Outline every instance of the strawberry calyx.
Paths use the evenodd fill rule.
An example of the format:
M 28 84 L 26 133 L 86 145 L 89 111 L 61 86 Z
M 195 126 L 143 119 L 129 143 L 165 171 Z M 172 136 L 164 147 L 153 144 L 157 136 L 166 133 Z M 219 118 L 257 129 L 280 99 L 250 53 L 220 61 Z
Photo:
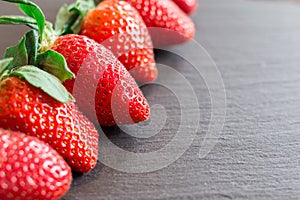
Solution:
M 62 103 L 66 103 L 70 101 L 74 101 L 74 99 L 70 93 L 66 89 L 62 84 L 61 81 L 62 80 L 68 79 L 68 77 L 73 77 L 73 73 L 67 71 L 68 68 L 63 68 L 67 66 L 65 62 L 66 62 L 63 56 L 51 50 L 40 54 L 37 53 L 38 48 L 37 33 L 35 30 L 31 30 L 25 35 L 17 45 L 7 48 L 4 55 L 4 59 L 0 61 L 0 81 L 9 77 L 14 76 L 18 76 L 25 79 L 28 82 L 35 87 L 38 87 L 50 96 Z M 56 74 L 56 76 L 51 74 Z
M 85 17 L 89 10 L 93 9 L 96 6 L 93 0 L 77 0 L 77 1 L 69 5 L 65 4 L 60 8 L 56 17 L 55 29 L 56 31 L 59 35 L 74 34 L 78 34 L 80 31 L 82 21 L 84 17 Z
M 27 65 L 32 65 L 37 66 L 41 69 L 55 76 L 62 82 L 68 79 L 74 78 L 74 75 L 68 67 L 65 58 L 60 54 L 52 50 L 48 50 L 39 54 L 39 50 L 41 47 L 38 41 L 38 35 L 37 31 L 31 30 L 23 36 L 21 40 L 17 45 L 7 48 L 5 52 L 4 57 L 5 58 L 13 57 L 15 59 L 12 61 L 13 67 L 17 67 Z
M 8 48 L 5 53 L 5 58 L 10 57 L 14 57 L 14 61 L 15 66 L 20 66 L 28 64 L 36 66 L 54 75 L 62 82 L 68 79 L 76 77 L 68 67 L 64 57 L 60 54 L 50 49 L 50 48 L 58 36 L 50 22 L 46 21 L 43 13 L 41 9 L 35 4 L 29 1 L 25 0 L 1 0 L 3 1 L 17 3 L 21 11 L 28 16 L 18 16 L 14 15 L 10 16 L 0 16 L 0 24 L 25 24 L 33 29 L 26 34 L 18 45 Z
M 1 0 L 7 2 L 16 3 L 21 11 L 28 16 L 19 16 L 15 15 L 9 16 L 0 16 L 0 24 L 25 24 L 33 29 L 25 34 L 17 45 L 7 48 L 4 55 L 4 60 L 1 64 L 0 71 L 0 80 L 1 80 L 14 75 L 22 77 L 32 85 L 41 89 L 49 95 L 59 101 L 63 103 L 75 100 L 62 84 L 65 80 L 74 78 L 75 76 L 68 67 L 65 58 L 59 53 L 49 49 L 53 41 L 58 37 L 57 33 L 53 30 L 51 23 L 46 21 L 43 13 L 37 5 L 27 0 Z

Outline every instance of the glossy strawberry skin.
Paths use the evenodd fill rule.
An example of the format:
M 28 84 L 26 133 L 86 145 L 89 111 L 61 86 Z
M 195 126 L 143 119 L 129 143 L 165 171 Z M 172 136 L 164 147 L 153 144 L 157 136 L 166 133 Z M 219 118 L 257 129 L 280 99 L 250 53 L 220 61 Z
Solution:
M 0 127 L 16 131 L 19 131 L 31 136 L 34 136 L 49 144 L 64 158 L 74 171 L 85 173 L 91 170 L 96 164 L 98 153 L 98 134 L 92 123 L 78 111 L 74 103 L 70 102 L 65 104 L 58 102 L 40 89 L 32 86 L 26 81 L 18 77 L 14 76 L 3 80 L 0 84 Z
M 107 0 L 102 2 L 94 9 L 90 10 L 83 20 L 80 33 L 81 34 L 93 39 L 106 47 L 114 53 L 114 54 L 138 82 L 149 82 L 154 81 L 157 77 L 157 69 L 155 64 L 152 41 L 150 35 L 146 26 L 138 12 L 128 3 L 124 1 L 114 0 Z
M 194 24 L 190 18 L 171 0 L 124 0 L 130 3 L 133 7 L 137 9 L 149 29 L 150 34 L 155 47 L 173 45 L 185 42 L 193 38 L 195 33 L 195 28 Z
M 189 15 L 193 13 L 196 9 L 198 4 L 198 1 L 196 0 L 173 0 L 183 11 Z
M 42 199 L 47 200 L 58 199 L 64 195 L 69 189 L 72 179 L 71 169 L 59 154 L 47 144 L 34 137 L 28 136 L 22 133 L 0 129 L 0 199 L 4 200 L 13 199 Z
M 137 123 L 148 119 L 150 112 L 149 106 L 145 98 L 132 77 L 126 69 L 117 59 L 112 52 L 105 48 L 104 46 L 85 36 L 69 34 L 71 35 L 60 36 L 54 43 L 52 49 L 62 54 L 65 58 L 71 71 L 76 75 L 76 79 L 69 79 L 63 83 L 66 87 L 73 95 L 76 99 L 77 104 L 80 110 L 84 112 L 91 120 L 105 126 L 113 126 L 117 124 L 128 124 Z

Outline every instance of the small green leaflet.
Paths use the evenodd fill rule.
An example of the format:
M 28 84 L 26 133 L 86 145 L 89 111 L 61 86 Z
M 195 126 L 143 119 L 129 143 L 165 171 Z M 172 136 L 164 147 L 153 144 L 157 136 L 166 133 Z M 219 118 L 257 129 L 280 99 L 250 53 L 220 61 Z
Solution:
M 12 62 L 13 67 L 17 67 L 25 65 L 29 64 L 28 63 L 28 56 L 26 48 L 26 43 L 25 45 L 26 39 L 26 38 L 24 35 L 21 40 L 17 45 L 7 48 L 4 55 L 4 58 L 9 58 L 11 57 L 15 59 Z
M 1 0 L 4 1 L 13 3 L 17 3 L 21 11 L 29 17 L 33 18 L 36 22 L 40 35 L 40 40 L 39 38 L 40 43 L 42 41 L 42 37 L 45 24 L 45 17 L 41 9 L 34 3 L 30 1 L 26 0 Z
M 79 14 L 69 12 L 68 7 L 66 4 L 60 8 L 56 17 L 55 27 L 55 31 L 59 34 L 57 35 L 65 35 L 63 34 L 73 33 L 72 29 L 71 31 L 71 26 L 72 26 L 79 16 L 77 15 Z M 74 22 L 72 22 L 73 20 Z
M 31 65 L 36 65 L 37 54 L 39 45 L 38 43 L 39 35 L 37 31 L 36 30 L 32 30 L 28 32 L 27 32 L 25 36 L 26 36 L 26 40 L 25 43 L 27 51 L 28 57 L 28 64 Z
M 37 63 L 38 67 L 57 77 L 62 82 L 63 82 L 68 79 L 74 78 L 75 76 L 68 67 L 65 59 L 62 55 L 52 50 L 49 50 L 37 56 Z
M 55 29 L 59 35 L 61 35 L 73 33 L 78 34 L 80 30 L 82 21 L 83 19 L 86 15 L 88 11 L 94 8 L 95 8 L 95 4 L 93 0 L 77 0 L 76 2 L 69 5 L 63 5 L 60 9 L 57 15 L 56 20 Z
M 27 0 L 1 0 L 4 1 L 14 3 L 21 3 L 31 5 L 31 2 Z
M 36 23 L 37 25 L 36 20 L 32 19 L 34 18 L 24 16 L 11 15 L 9 16 L 1 16 L 0 19 L 0 24 L 16 24 L 18 25 L 20 24 L 31 25 L 29 24 L 36 25 Z
M 0 60 L 0 76 L 2 76 L 4 71 L 6 71 L 9 67 L 11 64 L 13 60 L 13 58 L 9 57 L 11 58 L 7 58 Z
M 37 31 L 33 30 L 31 30 L 24 36 L 23 36 L 21 40 L 17 45 L 7 48 L 4 55 L 4 58 L 9 58 L 11 57 L 15 59 L 12 62 L 12 66 L 15 67 L 19 67 L 25 65 L 31 64 L 34 65 L 36 64 L 36 60 L 38 48 L 38 35 Z
M 41 43 L 42 39 L 45 23 L 45 17 L 43 13 L 40 8 L 36 5 L 35 4 L 28 6 L 30 5 L 19 4 L 19 6 L 20 10 L 24 12 L 24 13 L 30 17 L 31 17 L 36 20 L 40 35 L 40 41 Z
M 22 77 L 32 85 L 41 89 L 46 93 L 52 97 L 60 102 L 65 103 L 66 103 L 70 101 L 74 101 L 74 99 L 72 96 L 61 83 L 56 77 L 34 66 L 28 65 L 27 65 L 18 69 L 10 74 L 10 76 L 16 75 Z
M 71 12 L 75 12 L 79 14 L 80 14 L 81 17 L 85 17 L 89 10 L 93 9 L 94 7 L 95 9 L 95 4 L 93 0 L 77 0 L 75 3 L 71 4 L 70 3 L 69 10 Z

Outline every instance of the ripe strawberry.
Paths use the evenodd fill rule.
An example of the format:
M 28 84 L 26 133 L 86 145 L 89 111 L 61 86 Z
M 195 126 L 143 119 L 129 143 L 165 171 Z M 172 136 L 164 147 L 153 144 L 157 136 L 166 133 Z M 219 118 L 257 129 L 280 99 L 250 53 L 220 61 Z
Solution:
M 115 55 L 138 82 L 149 82 L 154 81 L 157 77 L 157 69 L 155 64 L 152 41 L 146 26 L 138 12 L 128 3 L 124 1 L 114 0 L 104 0 L 95 9 L 91 9 L 83 19 L 80 34 L 87 36 L 100 43 L 112 51 Z
M 173 0 L 184 12 L 188 14 L 192 14 L 196 9 L 198 4 L 197 0 Z
M 71 169 L 59 154 L 53 149 L 50 146 L 34 137 L 28 136 L 22 133 L 0 129 L 0 199 L 4 200 L 13 199 L 40 199 L 49 200 L 58 199 L 64 195 L 69 189 L 72 179 Z
M 0 86 L 0 127 L 11 130 L 23 132 L 28 135 L 36 137 L 49 144 L 64 158 L 74 171 L 85 173 L 91 170 L 96 164 L 98 153 L 98 134 L 92 123 L 90 122 L 78 111 L 73 102 L 62 103 L 51 97 L 39 88 L 33 86 L 23 79 L 17 76 L 12 76 L 1 81 Z
M 152 38 L 155 47 L 160 46 L 172 45 L 182 43 L 187 41 L 193 38 L 195 32 L 195 28 L 193 23 L 191 19 L 171 0 L 124 0 L 129 2 L 132 6 L 138 10 L 148 28 Z
M 80 110 L 87 114 L 88 117 L 94 121 L 97 119 L 101 125 L 110 126 L 120 124 L 136 123 L 147 119 L 150 113 L 149 106 L 145 98 L 135 82 L 123 65 L 115 58 L 111 51 L 107 50 L 104 46 L 85 36 L 71 34 L 59 37 L 51 48 L 64 56 L 72 72 L 76 75 L 76 79 L 70 79 L 64 82 L 65 87 L 75 96 Z

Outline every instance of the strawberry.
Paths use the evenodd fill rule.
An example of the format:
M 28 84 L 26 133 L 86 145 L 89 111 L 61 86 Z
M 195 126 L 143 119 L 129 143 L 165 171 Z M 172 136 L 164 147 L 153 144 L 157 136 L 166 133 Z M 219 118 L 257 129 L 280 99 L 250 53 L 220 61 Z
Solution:
M 157 76 L 157 70 L 155 64 L 152 42 L 147 28 L 138 12 L 128 3 L 124 1 L 114 0 L 104 0 L 95 9 L 91 9 L 83 19 L 83 22 L 81 27 L 80 34 L 87 36 L 100 43 L 112 51 L 131 74 L 138 82 L 150 82 L 155 80 Z
M 60 10 L 57 17 L 57 24 L 56 28 L 62 32 L 62 34 L 69 33 L 78 33 L 86 36 L 96 41 L 111 50 L 131 74 L 138 82 L 149 82 L 154 81 L 157 77 L 157 70 L 154 59 L 153 46 L 150 35 L 146 26 L 138 12 L 128 3 L 124 1 L 114 0 L 106 0 L 101 2 L 96 8 L 93 2 L 89 4 L 83 0 L 78 0 L 67 8 L 64 5 Z M 72 24 L 77 22 L 82 20 L 82 23 Z M 75 27 L 77 28 L 70 29 L 70 27 Z M 76 15 L 79 11 L 80 15 Z M 69 15 L 69 19 L 65 17 Z
M 194 24 L 190 18 L 171 0 L 124 0 L 129 2 L 132 6 L 138 10 L 148 28 L 152 38 L 155 47 L 160 46 L 164 46 L 177 44 L 185 42 L 193 38 L 195 32 L 195 28 Z
M 107 50 L 104 46 L 85 36 L 69 34 L 64 36 L 59 37 L 51 48 L 64 56 L 70 68 L 75 74 L 77 78 L 67 80 L 64 84 L 69 91 L 76 97 L 79 108 L 91 119 L 95 119 L 95 113 L 99 124 L 109 126 L 120 124 L 134 123 L 146 120 L 150 115 L 149 105 L 134 80 L 123 66 L 114 56 L 111 51 Z M 96 97 L 90 96 L 94 94 Z M 90 94 L 95 91 L 95 93 Z
M 64 195 L 69 189 L 72 179 L 71 169 L 59 154 L 47 144 L 34 137 L 28 136 L 23 133 L 0 129 L 0 199 L 4 200 L 13 199 L 42 199 L 47 200 L 58 199 Z
M 173 0 L 184 12 L 188 14 L 192 14 L 196 9 L 198 4 L 197 0 Z
M 146 120 L 150 114 L 149 106 L 145 98 L 132 77 L 126 69 L 116 58 L 111 51 L 107 50 L 104 46 L 85 36 L 70 34 L 58 37 L 55 33 L 50 24 L 43 19 L 43 14 L 39 7 L 30 1 L 18 0 L 13 1 L 18 3 L 21 10 L 28 15 L 28 17 L 20 16 L 10 16 L 0 17 L 0 23 L 9 24 L 25 24 L 38 29 L 39 36 L 32 36 L 39 39 L 39 45 L 36 47 L 41 47 L 39 51 L 40 56 L 36 56 L 29 51 L 31 55 L 29 60 L 36 64 L 44 70 L 60 78 L 69 91 L 73 93 L 76 98 L 79 109 L 85 113 L 94 122 L 98 121 L 101 125 L 110 126 L 118 124 L 128 124 L 135 123 Z M 60 66 L 52 65 L 60 60 Z M 73 19 L 77 19 L 76 12 Z M 68 74 L 76 75 L 76 78 Z M 70 67 L 63 67 L 64 64 Z M 4 0 L 10 2 L 12 0 Z M 31 44 L 30 42 L 25 44 Z

